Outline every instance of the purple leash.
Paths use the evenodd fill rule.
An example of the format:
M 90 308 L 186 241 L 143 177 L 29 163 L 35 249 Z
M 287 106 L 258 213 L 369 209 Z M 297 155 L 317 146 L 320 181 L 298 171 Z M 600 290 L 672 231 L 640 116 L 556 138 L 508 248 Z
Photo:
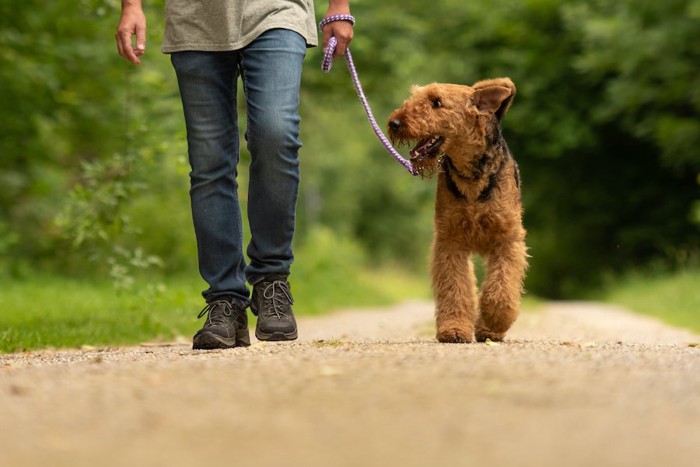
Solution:
M 410 161 L 402 157 L 395 149 L 379 127 L 374 117 L 369 104 L 362 88 L 357 71 L 352 58 L 349 48 L 345 52 L 345 59 L 352 78 L 353 83 L 363 106 L 368 119 L 376 135 L 386 149 L 395 160 L 402 165 L 413 175 L 418 175 L 418 173 L 413 167 Z M 334 55 L 337 45 L 337 41 L 335 37 L 331 37 L 325 50 L 322 65 L 322 70 L 327 73 L 331 70 Z M 318 26 L 322 29 L 326 25 L 335 21 L 347 21 L 354 25 L 355 21 L 354 17 L 350 15 L 331 15 L 323 19 Z

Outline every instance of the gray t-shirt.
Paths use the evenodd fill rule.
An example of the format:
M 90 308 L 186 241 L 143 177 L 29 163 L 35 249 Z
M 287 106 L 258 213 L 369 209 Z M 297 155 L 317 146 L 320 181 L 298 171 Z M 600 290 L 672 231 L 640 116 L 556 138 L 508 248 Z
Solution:
M 289 29 L 302 35 L 309 46 L 316 46 L 318 42 L 314 10 L 313 0 L 167 0 L 165 11 L 165 28 L 162 49 L 164 53 L 183 51 L 227 51 L 242 49 L 265 31 L 277 28 Z

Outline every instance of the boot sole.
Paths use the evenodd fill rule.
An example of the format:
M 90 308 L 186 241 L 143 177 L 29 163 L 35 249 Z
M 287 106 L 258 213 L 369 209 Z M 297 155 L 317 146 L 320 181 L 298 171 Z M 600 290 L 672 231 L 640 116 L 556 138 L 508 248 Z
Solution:
M 226 338 L 210 332 L 201 332 L 194 336 L 193 341 L 193 350 L 201 350 L 224 349 L 239 347 L 246 347 L 251 345 L 249 334 L 247 329 L 237 333 L 236 338 Z
M 269 333 L 264 333 L 256 329 L 255 335 L 258 340 L 263 341 L 289 341 L 296 340 L 298 336 L 297 330 L 287 333 L 279 332 Z

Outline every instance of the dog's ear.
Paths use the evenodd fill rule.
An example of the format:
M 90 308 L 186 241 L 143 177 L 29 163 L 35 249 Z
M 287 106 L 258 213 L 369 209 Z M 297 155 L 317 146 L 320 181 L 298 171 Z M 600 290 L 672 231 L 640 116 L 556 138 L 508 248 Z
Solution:
M 495 114 L 499 121 L 500 121 L 508 110 L 516 93 L 516 89 L 514 83 L 508 78 L 498 78 L 480 81 L 472 86 L 475 92 L 472 96 L 472 103 L 481 111 Z

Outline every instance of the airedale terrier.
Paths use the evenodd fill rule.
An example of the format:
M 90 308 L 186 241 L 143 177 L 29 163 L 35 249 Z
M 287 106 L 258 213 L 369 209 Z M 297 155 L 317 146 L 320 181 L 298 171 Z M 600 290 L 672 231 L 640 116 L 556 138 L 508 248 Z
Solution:
M 431 269 L 432 285 L 436 303 L 436 337 L 441 342 L 465 343 L 484 340 L 501 341 L 518 316 L 528 256 L 523 225 L 519 169 L 501 133 L 500 122 L 511 105 L 516 89 L 509 77 L 478 81 L 474 86 L 435 83 L 412 89 L 412 95 L 388 118 L 389 133 L 393 141 L 400 144 L 418 140 L 417 144 L 410 152 L 412 165 L 424 176 L 438 173 Z M 472 254 L 480 254 L 486 261 L 486 275 L 478 297 Z

